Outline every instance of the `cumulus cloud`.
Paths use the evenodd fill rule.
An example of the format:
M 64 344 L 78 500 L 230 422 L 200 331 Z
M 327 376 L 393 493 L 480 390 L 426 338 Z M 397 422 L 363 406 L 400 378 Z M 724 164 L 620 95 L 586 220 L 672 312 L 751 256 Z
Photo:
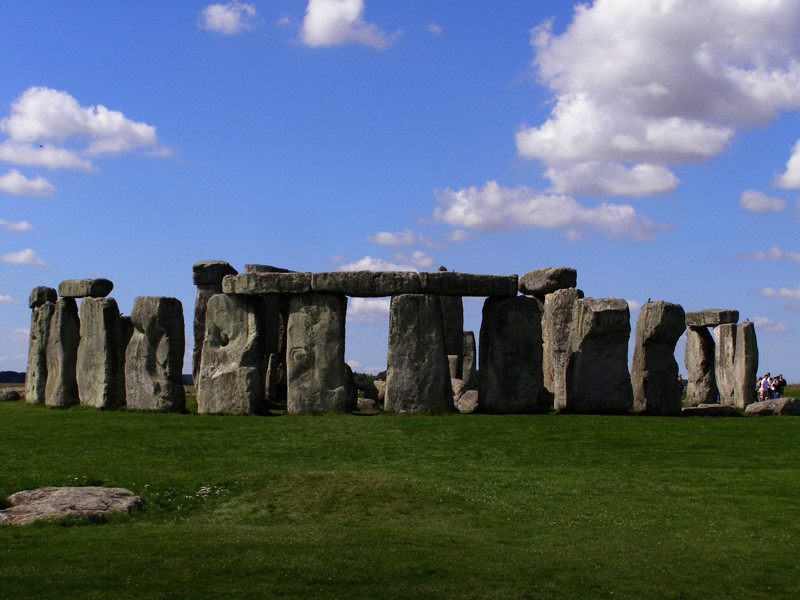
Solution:
M 154 154 L 165 155 L 171 152 L 158 143 L 155 127 L 128 119 L 119 111 L 110 110 L 102 105 L 83 107 L 69 93 L 44 87 L 31 87 L 24 91 L 11 105 L 10 115 L 0 120 L 0 129 L 7 137 L 0 145 L 0 160 L 11 163 L 56 168 L 90 170 L 94 168 L 91 158 L 128 152 L 138 149 L 148 149 Z
M 740 254 L 738 257 L 746 260 L 772 261 L 783 260 L 791 260 L 796 262 L 800 262 L 800 253 L 792 251 L 783 252 L 777 245 L 772 245 L 767 250 Z
M 300 33 L 300 38 L 303 43 L 311 47 L 328 46 L 336 46 L 350 43 L 363 44 L 379 50 L 385 49 L 392 41 L 393 37 L 380 30 L 376 25 L 368 23 L 363 19 L 364 5 L 364 0 L 309 0 Z
M 55 192 L 55 187 L 39 175 L 31 180 L 27 178 L 15 169 L 11 169 L 6 173 L 0 176 L 0 191 L 15 195 L 36 197 L 49 195 Z
M 390 298 L 368 298 L 350 297 L 348 301 L 346 316 L 348 322 L 373 323 L 387 321 L 389 316 L 390 306 Z
M 791 330 L 788 326 L 782 323 L 779 323 L 767 317 L 761 317 L 757 316 L 753 318 L 753 320 L 758 332 L 772 333 L 775 332 L 787 332 Z
M 19 300 L 15 300 L 12 296 L 3 294 L 0 294 L 0 303 L 17 303 L 21 302 Z
M 420 250 L 414 250 L 410 256 L 408 256 L 398 253 L 392 258 L 399 263 L 403 263 L 411 265 L 417 268 L 423 268 L 423 269 L 431 267 L 434 263 L 434 259 Z
M 771 197 L 760 191 L 754 189 L 750 189 L 743 192 L 738 199 L 738 203 L 741 208 L 753 212 L 758 212 L 779 211 L 784 210 L 786 206 L 786 202 L 782 199 Z
M 254 29 L 256 23 L 257 10 L 254 4 L 240 2 L 235 0 L 224 4 L 212 4 L 205 7 L 201 13 L 197 24 L 199 28 L 231 35 Z
M 50 266 L 42 260 L 33 250 L 28 248 L 17 252 L 6 253 L 0 256 L 0 261 L 12 264 L 18 264 L 31 265 L 43 267 Z
M 800 188 L 800 140 L 793 146 L 790 157 L 786 164 L 786 169 L 783 173 L 776 175 L 773 181 L 774 185 L 781 188 L 792 189 Z
M 627 304 L 628 304 L 630 312 L 636 312 L 640 310 L 642 305 L 642 303 L 638 301 L 628 299 L 630 300 L 626 300 Z
M 464 242 L 470 240 L 475 239 L 478 237 L 473 233 L 463 229 L 456 229 L 451 232 L 445 235 L 445 240 L 456 243 Z
M 800 299 L 800 286 L 791 289 L 784 287 L 777 289 L 770 287 L 764 288 L 756 291 L 761 296 L 770 299 Z
M 29 223 L 27 221 L 11 222 L 0 219 L 0 228 L 10 231 L 22 232 L 29 231 L 33 231 L 34 227 Z
M 409 229 L 406 229 L 401 232 L 380 232 L 374 235 L 367 236 L 367 241 L 373 243 L 392 247 L 411 246 L 422 245 L 430 247 L 436 245 L 431 239 L 423 235 L 416 233 Z
M 515 135 L 519 155 L 543 162 L 557 192 L 638 195 L 668 191 L 679 183 L 667 165 L 692 163 L 716 156 L 729 144 L 738 128 L 767 123 L 780 112 L 800 108 L 800 46 L 795 39 L 800 22 L 800 4 L 792 0 L 753 2 L 741 0 L 599 0 L 577 5 L 571 22 L 563 33 L 556 35 L 550 20 L 532 30 L 533 66 L 539 79 L 553 94 L 553 108 L 545 122 L 537 126 L 522 126 Z M 604 171 L 604 176 L 587 188 L 586 171 Z
M 523 227 L 564 228 L 572 239 L 578 237 L 581 229 L 595 229 L 610 238 L 631 237 L 638 240 L 652 240 L 655 231 L 665 229 L 664 225 L 656 224 L 636 212 L 632 206 L 603 202 L 594 207 L 583 206 L 570 196 L 547 194 L 522 186 L 511 188 L 501 186 L 495 181 L 489 181 L 481 189 L 475 186 L 456 191 L 446 190 L 435 193 L 440 206 L 434 209 L 433 219 L 455 226 L 488 231 L 506 231 Z
M 406 264 L 400 264 L 369 256 L 365 256 L 357 261 L 338 266 L 336 271 L 360 271 L 364 270 L 369 271 L 417 271 L 416 267 Z

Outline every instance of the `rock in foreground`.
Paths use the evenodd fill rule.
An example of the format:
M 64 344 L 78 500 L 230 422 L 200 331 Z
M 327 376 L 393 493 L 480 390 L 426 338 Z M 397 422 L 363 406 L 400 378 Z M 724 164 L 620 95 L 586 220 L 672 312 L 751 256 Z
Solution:
M 48 487 L 18 492 L 9 497 L 12 506 L 0 512 L 0 524 L 23 525 L 42 519 L 56 519 L 65 517 L 80 518 L 87 518 L 93 521 L 102 522 L 107 514 L 113 512 L 128 512 L 142 504 L 142 497 L 134 496 L 130 490 L 122 488 L 90 487 Z

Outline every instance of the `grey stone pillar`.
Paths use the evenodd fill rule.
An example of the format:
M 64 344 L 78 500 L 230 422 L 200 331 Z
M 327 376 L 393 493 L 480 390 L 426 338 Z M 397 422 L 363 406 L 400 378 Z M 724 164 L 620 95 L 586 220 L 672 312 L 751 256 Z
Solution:
M 125 405 L 124 375 L 121 342 L 120 314 L 116 301 L 111 298 L 84 297 L 81 302 L 80 311 L 80 341 L 78 347 L 76 377 L 81 404 L 101 408 L 117 408 Z
M 565 410 L 590 413 L 615 413 L 629 411 L 633 405 L 633 396 L 628 364 L 628 344 L 630 336 L 630 314 L 626 300 L 611 298 L 604 299 L 584 298 L 576 300 L 574 307 L 567 352 Z
M 133 331 L 126 350 L 125 367 L 126 400 L 128 409 L 150 410 L 181 411 L 185 410 L 185 394 L 181 378 L 185 344 L 183 312 L 181 302 L 173 297 L 135 297 L 131 317 Z
M 755 389 L 759 357 L 754 323 L 748 321 L 737 324 L 736 343 L 734 361 L 734 405 L 740 409 L 745 409 L 748 405 L 757 401 L 757 395 Z
M 194 309 L 193 322 L 193 331 L 194 341 L 192 359 L 192 371 L 194 383 L 196 386 L 200 368 L 205 329 L 205 323 L 206 307 L 209 300 L 213 295 L 222 293 L 222 281 L 225 276 L 238 274 L 237 270 L 225 261 L 218 260 L 199 261 L 193 265 L 193 282 L 197 287 Z
M 735 323 L 720 324 L 714 328 L 714 335 L 716 339 L 715 352 L 715 376 L 721 404 L 735 405 L 735 382 L 734 359 L 735 355 L 737 327 Z
M 575 301 L 585 296 L 581 290 L 574 288 L 564 288 L 545 294 L 544 299 L 544 312 L 542 322 L 543 352 L 543 382 L 547 391 L 552 398 L 552 403 L 556 410 L 563 410 L 566 406 L 566 359 L 568 347 L 569 335 Z
M 33 289 L 29 298 L 29 306 L 32 310 L 29 340 L 29 348 L 26 372 L 26 402 L 33 404 L 43 404 L 45 400 L 45 395 L 47 379 L 47 346 L 50 324 L 55 311 L 55 303 L 57 299 L 57 294 L 54 288 L 42 286 Z
M 717 403 L 718 393 L 716 384 L 714 360 L 715 352 L 715 344 L 713 336 L 707 327 L 699 327 L 691 326 L 687 328 L 684 362 L 687 372 L 687 391 L 685 403 L 689 406 L 696 406 L 700 404 Z
M 474 332 L 470 331 L 465 331 L 463 335 L 463 346 L 464 350 L 462 366 L 462 371 L 463 391 L 469 391 L 477 388 L 478 382 L 477 355 L 476 342 Z
M 464 349 L 463 344 L 463 300 L 461 296 L 449 296 L 441 295 L 439 299 L 441 306 L 445 351 L 448 356 L 451 379 L 462 379 Z M 440 266 L 437 272 L 447 272 L 446 267 Z
M 218 294 L 211 297 L 206 306 L 204 343 L 197 386 L 198 413 L 247 414 L 263 413 L 265 409 L 265 357 L 263 343 L 264 302 L 259 296 L 237 296 Z
M 287 330 L 287 409 L 290 413 L 345 411 L 354 409 L 349 398 L 344 359 L 345 353 L 345 323 L 347 300 L 345 296 L 334 294 L 302 294 L 292 297 Z
M 480 365 L 478 395 L 478 408 L 483 411 L 499 413 L 520 413 L 541 412 L 549 409 L 549 404 L 542 402 L 543 377 L 542 370 L 542 342 L 541 315 L 538 299 L 522 296 L 508 298 L 490 297 L 484 302 L 479 347 Z
M 634 397 L 634 407 L 636 411 L 657 415 L 680 415 L 682 408 L 682 387 L 678 380 L 679 370 L 674 355 L 675 346 L 686 327 L 684 309 L 679 305 L 662 301 L 648 302 L 642 307 L 637 321 L 631 377 Z
M 408 413 L 431 411 L 450 411 L 455 410 L 448 361 L 445 349 L 440 301 L 436 296 L 428 294 L 402 294 L 393 297 L 391 302 L 387 362 L 387 375 L 384 408 L 387 412 Z
M 80 330 L 80 324 L 77 304 L 74 298 L 68 297 L 58 299 L 55 305 L 54 313 L 50 323 L 47 345 L 47 380 L 45 394 L 45 404 L 49 406 L 66 407 L 79 403 L 79 397 L 76 376 L 76 367 Z

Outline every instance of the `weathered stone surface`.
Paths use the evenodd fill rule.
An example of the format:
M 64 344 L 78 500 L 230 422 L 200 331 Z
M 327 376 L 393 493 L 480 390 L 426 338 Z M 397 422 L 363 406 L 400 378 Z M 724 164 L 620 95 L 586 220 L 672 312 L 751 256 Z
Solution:
M 784 398 L 771 399 L 755 402 L 747 405 L 745 412 L 750 415 L 769 416 L 779 415 L 794 416 L 800 416 L 800 400 L 793 398 L 784 397 Z
M 676 343 L 685 330 L 685 313 L 681 305 L 660 301 L 648 301 L 642 306 L 637 321 L 634 352 L 631 371 L 631 379 L 634 396 L 634 407 L 636 411 L 656 415 L 679 415 L 681 411 L 682 389 L 678 380 L 679 370 L 674 355 Z
M 288 269 L 283 268 L 270 265 L 260 264 L 246 264 L 244 272 L 247 273 L 289 273 L 294 272 Z
M 478 408 L 479 394 L 477 390 L 468 390 L 462 394 L 456 403 L 456 409 L 461 413 L 472 413 Z
M 358 410 L 374 410 L 376 407 L 376 400 L 369 398 L 359 398 L 357 401 L 357 406 Z
M 354 373 L 349 364 L 345 363 L 345 379 L 348 398 L 348 404 L 349 410 L 355 410 L 358 406 L 358 387 L 355 381 Z
M 262 298 L 252 296 L 239 296 L 216 294 L 209 300 L 206 308 L 205 331 L 199 376 L 196 382 L 198 413 L 227 414 L 256 414 L 265 412 L 265 383 L 266 359 L 263 346 L 263 327 L 264 311 Z
M 24 389 L 5 388 L 0 390 L 0 401 L 17 401 L 22 399 L 24 395 Z
M 408 413 L 427 411 L 453 411 L 454 407 L 447 356 L 445 352 L 440 301 L 431 294 L 405 294 L 392 297 L 387 358 L 388 362 L 384 408 L 387 412 Z
M 45 286 L 39 286 L 34 288 L 33 288 L 29 296 L 29 308 L 33 309 L 38 307 L 47 302 L 55 303 L 57 301 L 58 297 L 57 291 L 53 288 Z
M 453 391 L 453 398 L 455 403 L 461 397 L 466 390 L 465 385 L 463 380 L 458 378 L 451 378 L 451 387 Z
M 715 377 L 719 395 L 720 404 L 734 405 L 735 397 L 735 372 L 734 365 L 737 328 L 736 324 L 721 324 L 713 329 L 716 340 L 715 351 Z M 755 380 L 752 385 L 755 387 Z
M 519 278 L 519 291 L 523 294 L 543 297 L 546 295 L 562 289 L 575 288 L 577 284 L 577 273 L 574 268 L 566 267 L 552 267 L 534 270 L 526 273 Z
M 700 404 L 712 404 L 716 402 L 718 395 L 716 383 L 714 362 L 715 350 L 715 340 L 707 327 L 688 327 L 686 333 L 686 342 L 684 358 L 684 362 L 687 372 L 687 390 L 685 402 L 686 406 L 696 406 Z
M 128 513 L 142 503 L 142 498 L 133 495 L 131 491 L 123 488 L 88 487 L 49 487 L 17 492 L 9 497 L 11 507 L 0 512 L 0 525 L 25 525 L 37 520 L 46 520 L 64 518 L 88 519 L 101 523 L 109 513 L 116 512 Z
M 94 279 L 80 279 L 66 280 L 61 282 L 58 287 L 58 295 L 64 298 L 105 297 L 109 295 L 113 288 L 113 284 L 110 280 L 103 278 L 96 278 Z
M 687 407 L 683 409 L 681 414 L 685 416 L 722 417 L 739 417 L 741 415 L 734 406 L 717 404 L 702 404 L 692 407 Z
M 739 312 L 736 310 L 722 309 L 706 309 L 701 311 L 689 312 L 686 313 L 686 325 L 689 327 L 715 327 L 722 324 L 735 324 L 739 318 Z
M 481 411 L 500 413 L 525 413 L 546 411 L 550 407 L 542 401 L 543 378 L 542 369 L 542 335 L 539 303 L 534 299 L 523 296 L 510 298 L 487 298 L 483 308 L 479 347 L 479 358 L 481 367 L 479 373 L 479 406 Z
M 575 300 L 585 297 L 580 289 L 569 288 L 557 290 L 545 296 L 542 324 L 543 350 L 543 383 L 549 396 L 548 403 L 553 405 L 558 411 L 566 408 L 566 364 L 569 336 Z
M 575 301 L 568 343 L 566 374 L 566 398 L 564 410 L 591 413 L 607 413 L 624 412 L 633 407 L 633 396 L 627 359 L 630 330 L 629 308 L 625 300 L 610 298 L 603 299 L 583 298 Z
M 748 321 L 737 324 L 733 370 L 734 376 L 734 406 L 740 409 L 744 409 L 749 405 L 757 401 L 756 385 L 759 357 L 755 328 L 754 323 Z
M 463 323 L 464 317 L 462 296 L 439 296 L 443 322 L 443 331 L 446 354 L 450 357 L 450 368 L 451 378 L 462 378 L 464 346 L 463 348 Z M 440 267 L 440 272 L 444 272 L 444 267 Z
M 205 333 L 205 325 L 207 304 L 211 297 L 222 292 L 221 282 L 214 284 L 206 284 L 198 285 L 196 291 L 193 318 L 193 341 L 192 370 L 193 380 L 196 384 L 199 378 L 199 374 L 202 356 L 202 350 Z
M 194 263 L 193 268 L 193 283 L 196 285 L 221 285 L 223 278 L 227 275 L 235 275 L 239 272 L 226 261 L 218 260 L 208 260 Z
M 276 294 L 308 294 L 312 291 L 311 284 L 311 273 L 247 273 L 239 275 L 228 275 L 223 280 L 223 292 L 229 294 L 253 295 Z
M 79 397 L 76 376 L 76 367 L 80 330 L 79 314 L 77 304 L 74 298 L 61 298 L 56 302 L 48 333 L 46 357 L 47 367 L 47 379 L 45 391 L 45 404 L 49 406 L 66 407 L 79 403 Z
M 181 302 L 175 298 L 139 296 L 135 298 L 131 315 L 133 330 L 126 352 L 125 369 L 126 400 L 128 409 L 149 410 L 183 411 L 185 407 L 185 394 L 181 379 L 185 344 L 183 312 Z
M 386 380 L 379 380 L 377 379 L 373 381 L 373 385 L 375 386 L 377 393 L 376 399 L 378 403 L 382 403 L 385 401 L 386 385 Z
M 26 402 L 33 404 L 44 404 L 46 395 L 47 373 L 47 350 L 50 327 L 52 318 L 55 312 L 55 302 L 46 302 L 32 310 L 29 338 L 29 347 L 26 372 Z
M 461 296 L 516 296 L 518 288 L 518 275 L 494 275 L 472 274 L 449 271 L 419 272 L 420 284 L 420 294 L 431 294 Z
M 378 297 L 409 293 L 418 293 L 420 287 L 419 276 L 416 272 L 408 271 L 351 271 L 349 272 L 322 272 L 313 274 L 311 280 L 312 289 L 316 292 L 342 294 L 353 297 Z
M 97 298 L 87 297 L 82 300 L 80 308 L 80 339 L 77 356 L 76 377 L 81 404 L 101 408 L 117 408 L 125 405 L 124 375 L 121 342 L 120 311 L 114 298 Z
M 466 390 L 476 389 L 478 384 L 477 363 L 477 352 L 474 332 L 470 331 L 465 331 L 463 335 L 463 344 L 462 379 Z
M 347 300 L 345 296 L 329 294 L 306 294 L 292 297 L 288 322 L 287 341 L 287 410 L 291 413 L 316 413 L 353 410 L 353 406 L 348 388 L 344 358 L 345 348 L 345 323 Z

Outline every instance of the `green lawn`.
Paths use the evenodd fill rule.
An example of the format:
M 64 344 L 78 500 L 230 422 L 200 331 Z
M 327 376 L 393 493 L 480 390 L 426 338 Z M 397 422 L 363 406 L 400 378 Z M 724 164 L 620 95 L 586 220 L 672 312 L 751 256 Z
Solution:
M 0 496 L 44 485 L 97 484 L 126 487 L 145 498 L 145 509 L 102 525 L 69 526 L 60 522 L 0 528 L 0 598 L 522 598 L 796 598 L 800 593 L 800 418 L 780 417 L 724 419 L 561 415 L 500 416 L 478 415 L 421 416 L 363 415 L 231 417 L 100 411 L 82 408 L 59 410 L 0 402 Z

